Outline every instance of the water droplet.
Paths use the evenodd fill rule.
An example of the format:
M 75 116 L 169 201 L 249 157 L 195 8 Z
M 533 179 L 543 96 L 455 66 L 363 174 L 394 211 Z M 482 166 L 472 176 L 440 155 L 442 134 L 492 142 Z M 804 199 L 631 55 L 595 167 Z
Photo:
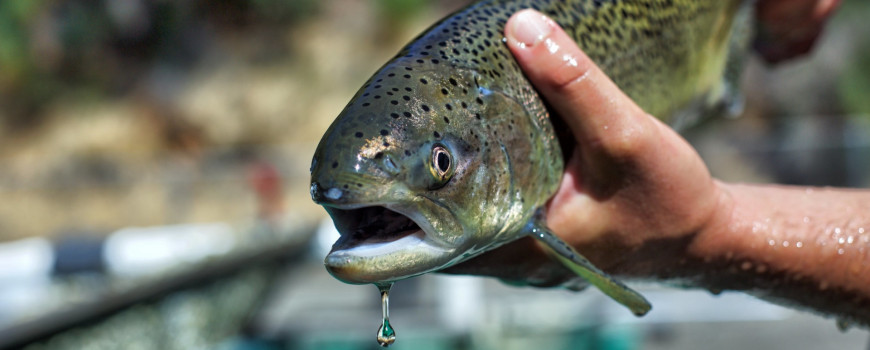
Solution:
M 839 255 L 843 255 L 845 252 L 846 251 L 842 248 L 840 248 L 837 250 L 837 254 Z
M 859 228 L 858 231 L 859 234 L 863 234 L 865 231 L 866 230 L 862 227 L 863 228 Z
M 841 234 L 842 231 L 841 228 L 838 227 L 834 229 L 834 233 L 837 235 Z
M 803 246 L 803 243 L 799 241 L 795 243 L 795 247 L 800 248 Z
M 789 242 L 787 241 L 783 241 L 782 246 L 785 247 L 789 247 Z
M 852 326 L 852 322 L 843 318 L 838 318 L 836 321 L 837 328 L 842 332 L 845 332 L 849 330 Z
M 840 237 L 838 240 L 839 245 L 840 244 L 844 244 L 846 240 L 844 237 Z
M 768 243 L 770 246 L 774 246 L 775 245 L 775 241 L 772 239 L 771 238 L 768 242 Z
M 578 62 L 577 61 L 573 56 L 569 54 L 565 54 L 562 58 L 563 62 L 570 66 L 576 67 L 578 66 Z
M 854 241 L 854 236 L 850 236 L 852 235 L 848 236 L 846 240 L 847 244 L 852 244 Z
M 392 328 L 388 319 L 384 319 L 381 325 L 378 330 L 377 340 L 381 347 L 388 347 L 394 343 L 396 338 L 394 329 Z
M 551 54 L 556 53 L 560 48 L 560 47 L 556 42 L 549 38 L 545 40 L 545 44 L 548 50 Z
M 396 334 L 389 321 L 389 291 L 393 283 L 389 283 L 385 284 L 376 284 L 381 294 L 382 304 L 382 324 L 379 326 L 377 334 L 377 340 L 381 347 L 388 347 L 394 343 L 396 338 Z
M 808 217 L 803 217 L 803 221 L 804 223 L 808 223 L 810 222 L 810 218 Z

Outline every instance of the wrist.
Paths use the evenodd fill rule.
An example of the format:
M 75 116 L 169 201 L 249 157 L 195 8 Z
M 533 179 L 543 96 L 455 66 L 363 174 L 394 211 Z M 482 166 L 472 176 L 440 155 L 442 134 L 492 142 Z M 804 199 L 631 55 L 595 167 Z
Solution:
M 707 206 L 707 214 L 701 218 L 692 218 L 693 224 L 672 231 L 638 235 L 631 239 L 616 239 L 620 235 L 606 235 L 610 240 L 597 242 L 583 246 L 581 252 L 591 252 L 592 256 L 609 254 L 608 258 L 599 260 L 590 258 L 593 262 L 598 263 L 600 268 L 614 275 L 631 278 L 676 282 L 680 284 L 693 284 L 688 282 L 695 280 L 705 272 L 705 267 L 720 258 L 724 258 L 727 254 L 724 250 L 717 250 L 716 239 L 733 224 L 735 207 L 735 201 L 728 184 L 713 179 L 711 197 L 712 205 Z

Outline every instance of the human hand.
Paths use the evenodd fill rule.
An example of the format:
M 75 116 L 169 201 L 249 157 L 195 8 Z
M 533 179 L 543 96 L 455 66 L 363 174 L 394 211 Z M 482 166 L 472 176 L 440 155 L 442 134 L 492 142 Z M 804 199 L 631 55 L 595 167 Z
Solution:
M 809 52 L 817 38 L 820 34 L 826 21 L 838 6 L 841 0 L 764 0 L 756 2 L 756 14 L 759 24 L 758 33 L 754 45 L 757 51 L 770 63 L 775 63 Z
M 703 162 L 692 147 L 670 128 L 646 113 L 621 91 L 576 45 L 554 22 L 535 11 L 523 10 L 511 17 L 506 26 L 508 45 L 531 82 L 570 128 L 577 143 L 569 161 L 559 190 L 547 205 L 547 224 L 558 236 L 608 273 L 641 277 L 669 263 L 663 261 L 684 251 L 691 236 L 704 228 L 715 215 L 721 194 Z M 490 275 L 507 280 L 537 285 L 556 285 L 574 279 L 574 275 L 546 257 L 532 239 L 524 239 L 449 269 L 445 272 Z

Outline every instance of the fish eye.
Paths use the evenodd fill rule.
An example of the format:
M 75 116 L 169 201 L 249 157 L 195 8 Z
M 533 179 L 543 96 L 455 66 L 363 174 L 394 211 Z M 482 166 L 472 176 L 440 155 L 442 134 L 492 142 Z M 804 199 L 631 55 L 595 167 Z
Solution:
M 441 187 L 448 182 L 454 173 L 454 169 L 452 155 L 446 147 L 440 144 L 435 144 L 432 149 L 430 164 L 429 163 L 430 172 L 433 177 L 433 183 L 430 189 L 435 189 Z

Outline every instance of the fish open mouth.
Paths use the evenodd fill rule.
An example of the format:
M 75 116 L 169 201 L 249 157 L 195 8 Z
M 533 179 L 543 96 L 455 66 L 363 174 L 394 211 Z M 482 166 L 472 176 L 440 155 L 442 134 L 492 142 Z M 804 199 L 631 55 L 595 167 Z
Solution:
M 372 206 L 354 209 L 345 209 L 331 208 L 327 209 L 342 237 L 333 245 L 333 252 L 343 250 L 381 245 L 385 243 L 396 242 L 407 236 L 415 235 L 422 239 L 425 234 L 420 226 L 407 216 L 381 206 Z
M 450 262 L 456 255 L 455 249 L 429 234 L 433 230 L 422 216 L 406 215 L 383 205 L 350 208 L 339 208 L 332 206 L 325 206 L 341 236 L 336 242 L 324 261 L 326 268 L 334 277 L 347 283 L 376 283 L 399 280 L 435 270 L 441 268 Z

